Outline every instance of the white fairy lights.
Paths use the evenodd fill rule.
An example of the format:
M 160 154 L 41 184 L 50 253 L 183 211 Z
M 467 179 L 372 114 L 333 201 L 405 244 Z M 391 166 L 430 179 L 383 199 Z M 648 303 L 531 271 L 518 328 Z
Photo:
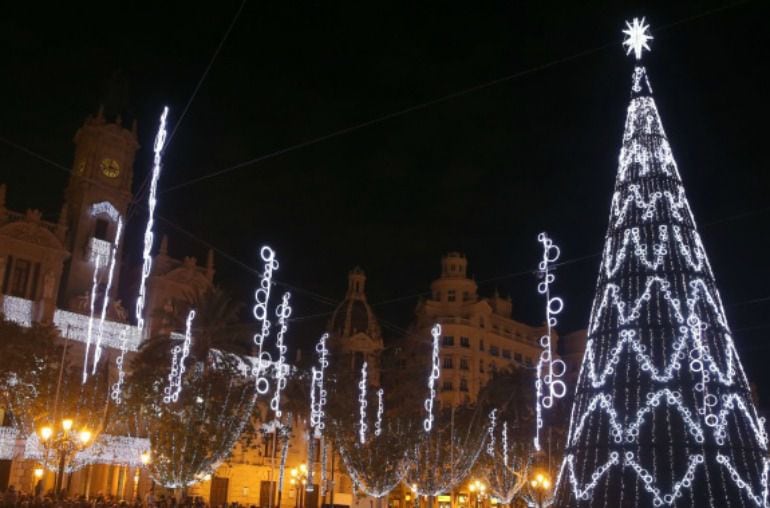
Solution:
M 384 411 L 384 403 L 383 399 L 384 391 L 381 387 L 377 392 L 378 406 L 376 417 L 375 425 L 375 429 L 374 433 L 376 437 L 380 436 L 382 432 L 382 422 Z
M 125 358 L 128 347 L 128 327 L 126 327 L 121 334 L 120 349 L 120 354 L 116 357 L 117 378 L 116 382 L 111 386 L 110 395 L 112 400 L 117 404 L 122 404 L 122 390 L 125 379 Z
M 588 329 L 587 341 L 571 416 L 566 449 L 557 482 L 555 505 L 586 508 L 624 505 L 665 507 L 740 506 L 763 508 L 770 506 L 768 496 L 768 437 L 765 424 L 751 401 L 751 392 L 733 340 L 712 271 L 681 182 L 681 178 L 655 104 L 645 68 L 637 65 L 632 76 L 632 97 L 628 110 L 604 251 Z M 650 37 L 644 20 L 627 24 L 625 46 L 639 58 Z M 624 470 L 625 474 L 609 473 L 612 469 Z
M 278 358 L 275 369 L 275 392 L 270 402 L 270 406 L 274 413 L 276 418 L 281 418 L 282 412 L 280 408 L 281 396 L 283 390 L 286 386 L 289 366 L 286 363 L 285 357 L 287 350 L 284 340 L 285 335 L 288 329 L 288 319 L 291 315 L 292 309 L 289 304 L 290 296 L 290 292 L 285 292 L 282 298 L 282 302 L 276 309 L 276 313 L 278 317 L 279 330 L 276 335 L 276 348 L 278 352 Z
M 359 395 L 358 399 L 359 403 L 359 443 L 362 445 L 366 443 L 366 435 L 368 427 L 366 422 L 367 412 L 366 410 L 367 406 L 367 362 L 364 361 L 361 368 L 361 379 L 359 382 Z
M 122 218 L 118 217 L 117 222 L 115 237 L 111 252 L 106 287 L 103 295 L 101 312 L 96 341 L 94 348 L 92 375 L 96 374 L 97 365 L 100 360 L 102 351 L 102 342 L 104 334 L 104 325 L 109 302 L 109 297 L 112 286 L 117 255 L 123 228 Z
M 82 383 L 86 383 L 88 376 L 88 372 L 90 349 L 92 339 L 94 319 L 95 304 L 98 287 L 98 275 L 101 261 L 101 257 L 97 257 L 94 261 L 94 267 L 92 279 L 92 287 L 89 302 L 89 314 L 86 338 L 86 343 L 85 354 L 83 364 Z
M 489 456 L 494 456 L 495 448 L 495 433 L 497 418 L 497 408 L 490 410 L 489 417 L 488 434 L 487 449 L 486 451 Z
M 253 308 L 253 315 L 261 324 L 261 328 L 254 336 L 254 342 L 257 347 L 257 361 L 253 373 L 255 380 L 257 393 L 264 395 L 269 389 L 269 382 L 265 373 L 271 362 L 270 354 L 264 350 L 265 341 L 269 335 L 271 324 L 268 315 L 268 307 L 272 284 L 273 271 L 278 269 L 279 265 L 273 249 L 268 246 L 263 246 L 260 250 L 260 256 L 264 264 L 264 270 L 260 282 L 260 286 L 255 292 L 255 304 Z
M 550 286 L 555 279 L 555 275 L 550 272 L 551 265 L 557 261 L 560 256 L 560 249 L 548 236 L 546 232 L 538 234 L 538 241 L 543 245 L 543 255 L 538 267 L 542 281 L 538 283 L 537 291 L 546 298 L 546 332 L 540 339 L 540 344 L 543 349 L 541 353 L 537 364 L 535 385 L 536 389 L 536 430 L 534 440 L 534 446 L 537 451 L 541 450 L 540 439 L 540 430 L 544 424 L 542 414 L 543 408 L 548 409 L 552 407 L 555 399 L 564 397 L 566 390 L 566 384 L 560 379 L 566 371 L 566 364 L 560 359 L 555 359 L 552 346 L 552 330 L 557 324 L 556 316 L 563 310 L 563 300 L 558 297 L 550 297 Z
M 192 322 L 196 314 L 194 310 L 190 310 L 186 320 L 186 325 L 184 338 L 181 346 L 177 345 L 172 348 L 172 362 L 169 377 L 169 384 L 164 391 L 163 401 L 167 404 L 178 401 L 182 388 L 182 378 L 186 370 L 185 365 L 185 361 L 189 355 L 192 338 Z M 172 333 L 172 340 L 174 335 L 177 335 Z
M 143 317 L 143 313 L 146 297 L 146 282 L 151 272 L 152 264 L 151 250 L 153 245 L 154 233 L 153 234 L 154 218 L 154 213 L 157 202 L 157 187 L 161 169 L 161 164 L 162 160 L 161 156 L 167 134 L 165 126 L 168 113 L 168 107 L 164 107 L 163 111 L 160 117 L 160 123 L 153 147 L 154 154 L 152 174 L 148 199 L 148 219 L 144 233 L 143 264 L 140 280 L 139 290 L 136 305 L 135 314 L 138 328 L 140 333 L 143 331 L 145 322 Z
M 627 54 L 634 53 L 636 59 L 640 60 L 642 56 L 643 50 L 651 51 L 648 42 L 654 38 L 648 33 L 649 27 L 645 22 L 644 16 L 641 20 L 634 17 L 632 23 L 626 22 L 626 29 L 622 32 L 628 37 L 623 41 L 623 45 L 627 47 Z
M 423 425 L 425 432 L 430 432 L 433 426 L 434 418 L 433 412 L 436 393 L 436 384 L 440 376 L 439 347 L 439 340 L 441 333 L 441 327 L 438 323 L 431 328 L 432 342 L 432 364 L 431 371 L 428 378 L 428 383 L 429 395 L 424 404 L 427 414 L 424 420 Z

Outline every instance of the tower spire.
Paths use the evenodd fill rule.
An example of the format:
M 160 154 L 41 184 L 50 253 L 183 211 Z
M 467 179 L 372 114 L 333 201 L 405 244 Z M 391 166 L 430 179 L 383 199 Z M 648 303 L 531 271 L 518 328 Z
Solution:
M 613 506 L 697 508 L 768 507 L 768 437 L 752 400 L 749 384 L 737 354 L 716 283 L 644 70 L 639 64 L 634 73 L 606 239 L 588 329 L 587 346 L 577 383 L 564 457 L 556 485 L 555 505 L 561 508 L 588 508 Z M 626 46 L 639 58 L 650 37 L 645 35 L 647 28 L 643 19 L 628 25 Z

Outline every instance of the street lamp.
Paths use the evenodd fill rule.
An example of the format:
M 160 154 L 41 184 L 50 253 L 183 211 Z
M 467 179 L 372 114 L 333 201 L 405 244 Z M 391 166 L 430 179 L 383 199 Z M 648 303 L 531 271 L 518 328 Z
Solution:
M 307 482 L 307 471 L 308 473 L 307 465 L 303 463 L 299 467 L 292 468 L 290 471 L 291 478 L 290 483 L 295 489 L 295 508 L 304 508 L 304 500 L 303 498 L 304 488 Z
M 547 474 L 543 473 L 537 473 L 534 478 L 530 481 L 530 485 L 534 493 L 536 500 L 537 498 L 538 507 L 542 508 L 545 495 L 550 490 L 551 486 L 551 481 Z
M 482 499 L 485 493 L 486 487 L 484 483 L 479 480 L 475 480 L 470 483 L 469 488 L 471 494 L 475 494 L 475 504 L 476 508 L 478 508 L 480 500 Z
M 74 420 L 70 418 L 65 418 L 61 420 L 59 430 L 50 425 L 46 425 L 40 428 L 38 432 L 38 436 L 45 449 L 45 458 L 47 459 L 49 450 L 56 452 L 58 460 L 58 473 L 56 477 L 55 488 L 56 495 L 60 495 L 65 468 L 68 462 L 74 458 L 75 454 L 85 448 L 91 443 L 93 436 L 92 432 L 84 427 L 76 430 Z

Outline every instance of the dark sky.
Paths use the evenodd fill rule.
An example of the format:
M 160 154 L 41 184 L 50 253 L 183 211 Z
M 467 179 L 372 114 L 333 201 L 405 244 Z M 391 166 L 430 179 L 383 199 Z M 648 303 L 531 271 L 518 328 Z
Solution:
M 374 306 L 391 337 L 408 324 L 416 299 L 438 273 L 440 256 L 451 249 L 467 253 L 472 272 L 487 295 L 496 289 L 513 296 L 515 317 L 534 324 L 543 320 L 532 274 L 509 276 L 535 267 L 539 253 L 536 234 L 545 228 L 561 244 L 565 261 L 592 255 L 602 247 L 629 89 L 631 63 L 620 46 L 623 20 L 645 14 L 654 30 L 653 52 L 646 58 L 658 104 L 750 375 L 761 382 L 765 398 L 770 401 L 770 376 L 763 367 L 770 350 L 764 338 L 770 330 L 770 301 L 750 302 L 770 296 L 767 136 L 770 29 L 766 2 L 668 2 L 661 7 L 623 2 L 411 2 L 247 2 L 166 152 L 161 190 L 275 151 L 506 76 L 517 77 L 160 195 L 159 214 L 246 264 L 255 267 L 258 246 L 270 242 L 281 256 L 280 280 L 335 300 L 343 297 L 347 271 L 358 263 L 367 271 L 370 302 L 401 301 Z M 165 2 L 21 7 L 17 3 L 0 18 L 0 135 L 68 167 L 72 165 L 72 136 L 84 118 L 102 103 L 138 117 L 142 147 L 134 170 L 137 189 L 150 168 L 152 142 L 161 105 L 168 104 L 175 124 L 241 3 L 222 1 L 202 10 L 187 2 Z M 67 174 L 0 142 L 0 181 L 8 182 L 10 208 L 41 207 L 50 218 L 58 212 Z M 564 331 L 585 327 L 599 260 L 593 256 L 560 268 L 555 289 L 569 303 L 562 320 Z M 218 254 L 218 281 L 248 302 L 255 275 Z M 160 229 L 171 236 L 170 254 L 205 256 L 206 246 L 161 222 Z M 327 314 L 331 306 L 301 293 L 294 296 L 296 316 Z M 127 252 L 135 260 L 141 251 L 138 235 L 146 216 L 140 210 L 130 227 Z M 326 315 L 303 321 L 301 342 L 321 331 Z

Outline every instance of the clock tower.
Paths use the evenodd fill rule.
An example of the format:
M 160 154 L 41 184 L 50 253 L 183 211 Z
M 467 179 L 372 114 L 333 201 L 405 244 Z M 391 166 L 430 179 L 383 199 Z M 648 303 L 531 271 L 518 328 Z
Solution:
M 74 136 L 75 150 L 72 175 L 65 196 L 68 227 L 67 248 L 72 253 L 62 289 L 62 306 L 75 310 L 82 310 L 83 302 L 90 293 L 93 283 L 95 266 L 99 264 L 98 283 L 103 289 L 107 276 L 112 248 L 116 240 L 119 222 L 125 228 L 126 214 L 132 195 L 131 191 L 135 153 L 139 147 L 135 121 L 132 130 L 124 128 L 120 115 L 113 121 L 106 120 L 101 107 L 96 116 L 89 116 Z M 116 293 L 122 249 L 118 247 L 111 294 Z

